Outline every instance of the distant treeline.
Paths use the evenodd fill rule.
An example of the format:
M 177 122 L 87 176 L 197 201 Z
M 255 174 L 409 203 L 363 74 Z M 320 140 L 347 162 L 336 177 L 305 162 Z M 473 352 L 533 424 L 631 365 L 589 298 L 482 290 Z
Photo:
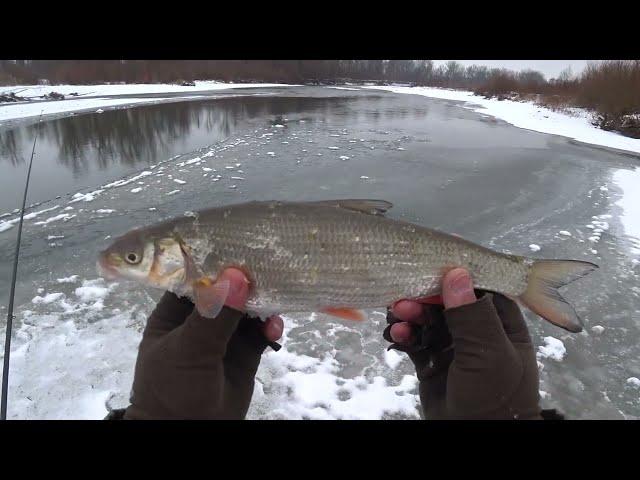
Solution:
M 341 83 L 349 81 L 390 82 L 410 83 L 414 85 L 470 89 L 481 95 L 515 99 L 531 99 L 553 108 L 572 106 L 585 107 L 597 112 L 597 122 L 602 128 L 618 130 L 633 136 L 640 135 L 640 60 L 605 61 L 591 63 L 580 75 L 574 76 L 569 68 L 565 70 L 556 78 L 546 79 L 540 71 L 530 70 L 515 71 L 476 65 L 465 67 L 454 60 L 437 66 L 430 60 L 178 60 L 110 60 L 87 61 L 49 60 L 26 61 L 4 60 L 0 62 L 0 84 L 11 85 L 47 82 L 51 84 L 85 84 L 110 82 L 143 83 L 179 82 L 210 79 L 231 82 Z
M 502 69 L 493 69 L 476 65 L 465 67 L 454 60 L 436 67 L 430 60 L 245 60 L 116 60 L 80 61 L 58 60 L 16 61 L 0 61 L 0 84 L 33 84 L 46 79 L 52 84 L 85 84 L 111 82 L 140 83 L 154 83 L 212 79 L 224 81 L 299 82 L 333 82 L 342 80 L 404 82 L 425 85 L 460 88 L 474 88 L 483 85 L 492 78 L 504 75 L 514 76 L 529 85 L 545 84 L 545 77 L 539 72 L 528 70 L 517 73 Z

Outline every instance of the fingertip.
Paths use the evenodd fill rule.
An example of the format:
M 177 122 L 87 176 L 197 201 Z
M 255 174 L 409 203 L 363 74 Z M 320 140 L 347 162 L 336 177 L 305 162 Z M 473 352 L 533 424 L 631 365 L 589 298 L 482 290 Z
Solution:
M 227 280 L 230 283 L 229 288 L 229 292 L 225 304 L 230 307 L 240 310 L 244 310 L 249 294 L 249 281 L 243 272 L 236 268 L 231 267 L 224 270 L 218 277 L 215 282 Z
M 393 341 L 400 344 L 409 344 L 412 339 L 413 332 L 409 323 L 405 322 L 401 322 L 392 325 L 389 333 Z
M 392 310 L 393 315 L 398 319 L 404 321 L 410 321 L 416 323 L 423 323 L 424 320 L 422 316 L 423 311 L 423 307 L 420 303 L 408 300 L 400 300 L 393 305 Z
M 446 309 L 452 308 L 473 303 L 477 300 L 474 290 L 473 283 L 470 273 L 465 268 L 454 268 L 444 275 L 442 285 L 442 298 Z
M 284 322 L 280 316 L 275 315 L 268 318 L 263 327 L 263 331 L 266 339 L 271 342 L 279 340 L 282 336 L 284 328 Z

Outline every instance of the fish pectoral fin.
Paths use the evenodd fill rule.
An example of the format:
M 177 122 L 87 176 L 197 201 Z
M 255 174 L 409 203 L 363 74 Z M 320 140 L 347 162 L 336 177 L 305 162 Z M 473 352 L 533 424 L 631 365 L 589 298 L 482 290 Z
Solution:
M 342 319 L 354 321 L 362 321 L 366 319 L 366 315 L 361 310 L 346 308 L 335 308 L 327 307 L 320 311 L 329 315 L 337 317 Z
M 383 215 L 394 205 L 386 200 L 366 199 L 339 199 L 337 200 L 333 200 L 313 202 L 308 202 L 318 205 L 324 205 L 337 207 L 372 215 Z
M 202 277 L 194 282 L 193 287 L 194 296 L 196 307 L 201 315 L 207 318 L 213 318 L 217 317 L 224 306 L 228 296 L 230 288 L 230 284 L 229 280 L 221 280 L 214 283 L 209 277 Z

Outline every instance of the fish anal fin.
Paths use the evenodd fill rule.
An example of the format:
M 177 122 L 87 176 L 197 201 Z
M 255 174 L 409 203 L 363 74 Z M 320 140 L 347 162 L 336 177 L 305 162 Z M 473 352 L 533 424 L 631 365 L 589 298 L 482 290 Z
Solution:
M 393 204 L 385 200 L 369 199 L 336 199 L 338 200 L 333 200 L 313 202 L 309 202 L 316 205 L 321 205 L 332 206 L 346 209 L 372 215 L 382 215 L 392 208 Z
M 342 319 L 354 321 L 363 321 L 366 319 L 366 315 L 360 310 L 347 308 L 337 308 L 327 307 L 320 311 L 329 315 L 337 317 Z

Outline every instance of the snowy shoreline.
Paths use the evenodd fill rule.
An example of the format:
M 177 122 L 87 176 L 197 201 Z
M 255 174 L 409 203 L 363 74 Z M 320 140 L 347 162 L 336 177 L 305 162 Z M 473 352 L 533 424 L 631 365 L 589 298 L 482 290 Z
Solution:
M 159 97 L 134 97 L 130 95 L 170 94 L 183 93 L 199 93 L 238 89 L 286 87 L 295 85 L 266 83 L 222 83 L 211 81 L 197 81 L 195 86 L 189 87 L 170 84 L 135 84 L 113 85 L 71 85 L 33 86 L 0 86 L 0 94 L 14 92 L 19 96 L 30 97 L 38 97 L 53 91 L 60 93 L 68 97 L 64 100 L 51 100 L 0 104 L 0 122 L 38 116 L 41 112 L 45 115 L 76 112 L 96 108 L 117 107 L 125 105 L 164 102 L 178 99 L 174 97 L 163 98 Z M 129 95 L 124 98 L 105 98 L 119 95 Z M 78 96 L 68 96 L 76 92 Z M 183 97 L 184 100 L 196 97 Z
M 465 102 L 460 106 L 480 114 L 500 119 L 516 127 L 547 134 L 563 136 L 586 144 L 600 146 L 640 154 L 640 139 L 635 139 L 616 133 L 602 130 L 589 122 L 589 112 L 583 109 L 572 109 L 570 114 L 557 112 L 530 102 L 519 102 L 508 100 L 489 99 L 476 95 L 472 92 L 428 87 L 376 86 L 365 86 L 366 89 L 387 91 L 395 93 L 420 95 L 432 98 Z M 624 210 L 620 218 L 627 235 L 637 238 L 640 250 L 640 197 L 637 190 L 640 185 L 640 167 L 633 169 L 618 169 L 613 176 L 613 182 L 624 192 L 622 197 L 616 204 Z

